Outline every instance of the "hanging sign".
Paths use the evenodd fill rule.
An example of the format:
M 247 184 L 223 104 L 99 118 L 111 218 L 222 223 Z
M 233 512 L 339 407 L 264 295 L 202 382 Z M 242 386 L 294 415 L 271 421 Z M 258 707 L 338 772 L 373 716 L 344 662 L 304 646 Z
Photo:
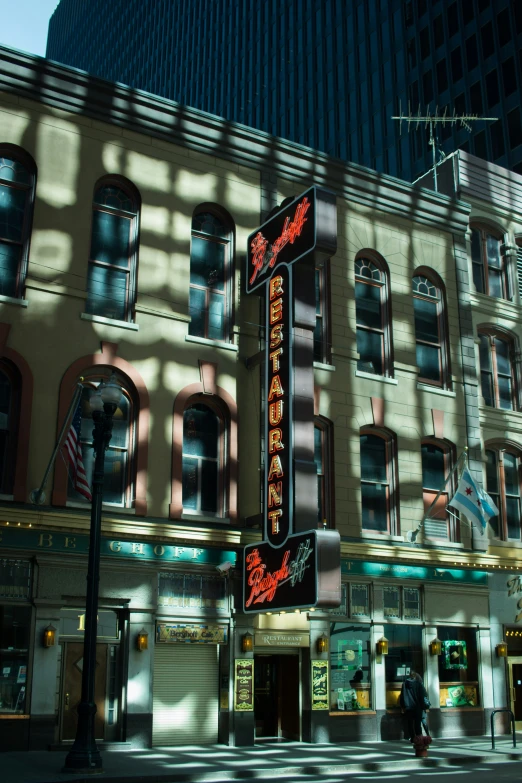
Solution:
M 328 661 L 324 660 L 311 660 L 311 694 L 312 710 L 329 710 L 329 693 L 328 670 Z
M 235 659 L 234 664 L 235 679 L 234 682 L 234 710 L 242 712 L 250 711 L 254 711 L 254 696 L 253 681 L 254 659 Z

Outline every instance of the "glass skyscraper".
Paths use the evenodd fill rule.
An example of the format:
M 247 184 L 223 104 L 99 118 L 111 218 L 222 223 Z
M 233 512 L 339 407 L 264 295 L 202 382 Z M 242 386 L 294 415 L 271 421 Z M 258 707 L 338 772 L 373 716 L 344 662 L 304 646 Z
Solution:
M 61 0 L 50 22 L 46 57 L 108 79 L 147 91 L 387 173 L 413 180 L 433 164 L 426 126 L 406 125 L 390 118 L 401 113 L 453 112 L 500 118 L 495 122 L 475 121 L 469 131 L 459 123 L 437 127 L 438 142 L 445 153 L 461 148 L 522 174 L 522 2 L 507 0 L 162 0 Z

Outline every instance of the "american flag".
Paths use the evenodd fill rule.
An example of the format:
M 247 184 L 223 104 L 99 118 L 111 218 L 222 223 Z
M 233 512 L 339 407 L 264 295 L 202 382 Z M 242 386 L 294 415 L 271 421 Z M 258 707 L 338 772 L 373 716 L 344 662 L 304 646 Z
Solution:
M 81 431 L 81 399 L 78 404 L 64 444 L 67 459 L 71 468 L 71 477 L 75 490 L 85 497 L 88 501 L 92 501 L 92 496 L 85 472 L 82 455 L 82 449 L 80 437 Z

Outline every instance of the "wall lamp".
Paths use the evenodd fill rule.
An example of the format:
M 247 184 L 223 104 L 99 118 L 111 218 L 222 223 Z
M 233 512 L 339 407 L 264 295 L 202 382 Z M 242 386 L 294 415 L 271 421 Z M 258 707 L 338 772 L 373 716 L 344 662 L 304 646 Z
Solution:
M 55 645 L 56 637 L 56 628 L 50 624 L 44 629 L 43 634 L 43 647 L 47 648 L 51 647 Z
M 148 634 L 143 627 L 142 629 L 138 634 L 136 638 L 136 649 L 141 652 L 148 649 Z
M 317 639 L 316 643 L 316 647 L 317 653 L 321 654 L 323 653 L 327 653 L 329 649 L 329 640 L 325 633 L 319 637 Z
M 388 653 L 388 640 L 383 636 L 377 641 L 376 646 L 377 655 L 387 655 Z
M 442 642 L 437 637 L 429 643 L 429 651 L 432 656 L 440 656 L 442 653 Z
M 499 658 L 507 657 L 508 653 L 508 647 L 506 642 L 502 641 L 502 642 L 496 645 L 496 653 Z
M 254 640 L 252 634 L 247 632 L 241 636 L 241 648 L 242 652 L 252 652 L 254 646 L 253 644 Z

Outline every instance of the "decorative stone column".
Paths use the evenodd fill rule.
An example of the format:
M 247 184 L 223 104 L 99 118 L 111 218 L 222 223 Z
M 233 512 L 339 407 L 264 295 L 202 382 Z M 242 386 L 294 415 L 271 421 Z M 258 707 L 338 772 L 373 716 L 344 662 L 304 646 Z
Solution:
M 230 727 L 230 745 L 238 747 L 252 747 L 255 743 L 255 718 L 254 711 L 234 711 L 235 698 L 234 698 L 235 664 L 236 659 L 254 660 L 254 649 L 250 652 L 242 652 L 242 638 L 248 631 L 254 638 L 254 617 L 241 614 L 236 616 L 235 626 L 231 632 L 230 649 L 230 683 L 231 701 L 230 708 L 231 712 Z
M 428 716 L 428 722 L 430 733 L 434 736 L 439 736 L 441 724 L 440 697 L 439 662 L 439 656 L 430 654 L 430 643 L 438 638 L 436 626 L 428 626 L 424 628 L 423 637 L 423 648 L 426 652 L 426 668 L 424 678 L 424 683 L 431 705 Z

